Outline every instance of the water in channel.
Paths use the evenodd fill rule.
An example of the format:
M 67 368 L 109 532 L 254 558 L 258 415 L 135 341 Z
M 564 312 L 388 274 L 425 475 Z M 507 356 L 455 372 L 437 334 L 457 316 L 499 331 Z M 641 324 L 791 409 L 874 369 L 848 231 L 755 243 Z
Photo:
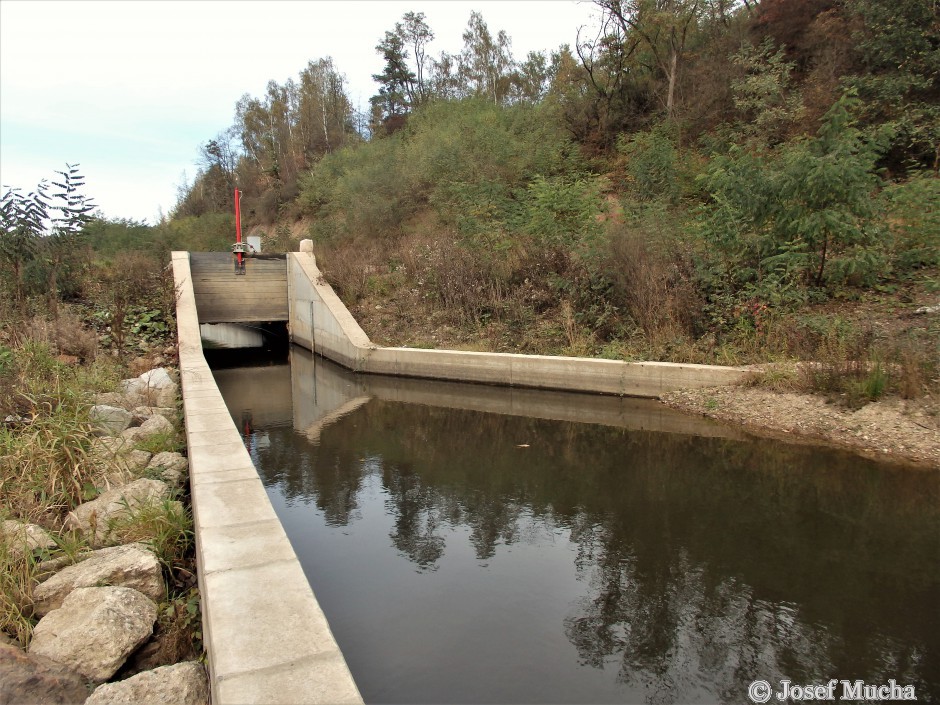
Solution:
M 831 678 L 914 685 L 920 702 L 940 702 L 940 473 L 880 464 L 829 449 L 758 440 L 647 401 L 354 375 L 295 347 L 289 364 L 215 369 L 219 385 L 366 703 L 742 703 L 753 680 L 825 683 Z

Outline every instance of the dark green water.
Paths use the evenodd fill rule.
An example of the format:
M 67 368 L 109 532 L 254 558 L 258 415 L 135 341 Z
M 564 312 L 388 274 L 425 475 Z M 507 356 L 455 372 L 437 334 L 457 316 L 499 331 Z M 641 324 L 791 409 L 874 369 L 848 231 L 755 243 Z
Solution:
M 236 420 L 264 418 L 245 442 L 366 701 L 410 703 L 747 703 L 747 685 L 757 679 L 815 685 L 831 678 L 914 685 L 920 701 L 940 701 L 940 473 L 880 465 L 844 453 L 753 439 L 702 424 L 707 437 L 649 430 L 682 428 L 688 417 L 665 416 L 656 404 L 551 394 L 543 404 L 517 393 L 513 414 L 522 409 L 594 409 L 610 426 L 478 411 L 510 390 L 356 378 L 295 351 L 293 368 L 266 368 L 265 375 L 290 377 L 291 399 L 266 399 L 238 384 L 251 370 L 227 370 L 216 373 Z M 448 408 L 397 399 L 428 399 L 433 391 Z

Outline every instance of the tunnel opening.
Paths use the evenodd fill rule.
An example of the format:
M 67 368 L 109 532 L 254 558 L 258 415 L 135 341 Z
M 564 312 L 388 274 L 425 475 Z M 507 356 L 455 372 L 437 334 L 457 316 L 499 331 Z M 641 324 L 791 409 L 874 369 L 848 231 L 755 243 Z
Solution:
M 287 361 L 290 344 L 290 338 L 287 323 L 283 321 L 267 321 L 254 323 L 213 323 L 200 325 L 200 332 L 205 357 L 211 368 L 218 369 L 251 365 L 282 364 Z

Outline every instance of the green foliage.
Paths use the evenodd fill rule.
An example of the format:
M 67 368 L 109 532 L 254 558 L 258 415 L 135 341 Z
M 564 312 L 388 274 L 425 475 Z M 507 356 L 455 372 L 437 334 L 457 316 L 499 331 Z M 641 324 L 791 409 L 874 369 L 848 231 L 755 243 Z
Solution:
M 101 336 L 100 341 L 105 345 L 113 345 L 123 351 L 126 337 L 131 333 L 136 341 L 151 343 L 164 341 L 173 331 L 173 313 L 176 301 L 171 275 L 160 260 L 141 252 L 131 250 L 117 253 L 112 261 L 100 263 L 97 272 L 97 306 L 94 316 L 94 322 Z
M 17 188 L 9 188 L 0 199 L 0 260 L 4 265 L 0 270 L 0 282 L 8 295 L 22 307 L 27 296 L 37 296 L 45 292 L 50 310 L 54 311 L 60 294 L 74 295 L 80 287 L 79 279 L 85 260 L 81 252 L 83 228 L 90 218 L 89 213 L 95 206 L 89 198 L 80 192 L 85 184 L 77 166 L 66 164 L 66 171 L 57 171 L 58 179 L 51 184 L 56 190 L 50 191 L 50 184 L 43 179 L 34 191 L 24 196 Z
M 815 138 L 788 143 L 766 158 L 735 149 L 714 159 L 701 182 L 711 199 L 701 212 L 701 233 L 712 250 L 708 255 L 710 275 L 717 278 L 713 285 L 731 295 L 744 290 L 748 298 L 755 295 L 764 300 L 779 292 L 810 285 L 871 282 L 882 267 L 883 257 L 871 198 L 879 183 L 875 170 L 879 144 L 864 139 L 852 120 L 850 110 L 858 101 L 846 95 L 831 108 Z
M 157 628 L 157 639 L 161 645 L 161 653 L 165 655 L 162 660 L 168 663 L 176 663 L 181 661 L 198 659 L 203 653 L 202 640 L 203 641 L 199 591 L 195 586 L 160 605 Z M 177 566 L 177 571 L 183 571 L 187 574 L 191 574 L 181 566 Z
M 618 140 L 618 151 L 628 159 L 627 170 L 631 180 L 631 190 L 640 200 L 653 199 L 663 199 L 674 204 L 678 200 L 680 193 L 679 166 L 679 154 L 674 140 L 668 133 L 668 129 L 655 129 L 650 131 L 624 135 Z
M 301 179 L 301 192 L 299 200 L 304 212 L 315 216 L 316 222 L 313 235 L 321 240 L 337 236 L 358 235 L 374 238 L 386 237 L 398 231 L 406 218 L 414 212 L 416 193 L 404 175 L 401 161 L 403 149 L 399 135 L 389 138 L 342 149 L 325 156 Z
M 0 345 L 0 377 L 9 374 L 14 369 L 15 361 L 15 355 L 12 349 L 4 345 Z
M 585 178 L 545 177 L 538 175 L 529 184 L 523 205 L 522 220 L 523 230 L 532 236 L 538 245 L 574 251 L 595 245 L 601 233 L 599 218 L 602 213 L 601 205 L 603 201 L 600 191 L 601 185 L 597 179 Z
M 84 226 L 84 235 L 88 244 L 98 257 L 111 258 L 118 252 L 131 250 L 152 252 L 157 255 L 160 241 L 155 228 L 144 223 L 126 219 L 109 220 L 101 218 L 93 218 Z
M 158 227 L 157 235 L 161 242 L 161 252 L 164 258 L 169 251 L 176 250 L 201 251 L 229 251 L 235 239 L 235 228 L 234 215 L 230 213 L 207 213 L 200 216 L 191 216 L 172 220 Z
M 773 39 L 768 37 L 758 48 L 747 42 L 732 58 L 733 65 L 739 69 L 743 75 L 731 81 L 734 105 L 740 116 L 734 131 L 746 140 L 760 146 L 773 145 L 783 140 L 788 127 L 800 117 L 803 109 L 800 95 L 792 89 L 791 75 L 795 63 L 786 61 L 784 47 L 775 49 Z
M 428 103 L 413 113 L 406 128 L 393 136 L 336 151 L 324 157 L 302 180 L 300 200 L 305 212 L 316 217 L 315 235 L 324 238 L 337 236 L 386 237 L 401 231 L 408 219 L 430 203 L 445 224 L 457 227 L 462 234 L 472 238 L 514 218 L 517 212 L 516 191 L 525 188 L 532 178 L 557 174 L 581 164 L 571 144 L 546 111 L 523 105 L 504 107 L 482 100 L 469 100 Z
M 11 293 L 17 302 L 21 303 L 25 297 L 24 270 L 36 255 L 44 231 L 48 205 L 46 200 L 44 184 L 40 184 L 39 189 L 25 196 L 16 189 L 9 189 L 0 201 L 0 256 L 4 264 L 2 268 L 4 288 Z
M 883 396 L 888 382 L 887 375 L 881 361 L 880 360 L 873 363 L 869 372 L 862 382 L 861 392 L 866 400 L 870 401 L 876 401 Z
M 397 23 L 394 32 L 386 31 L 384 39 L 376 47 L 376 51 L 386 61 L 382 74 L 373 75 L 373 80 L 380 84 L 379 94 L 369 99 L 376 114 L 384 122 L 411 109 L 427 98 L 427 91 L 423 81 L 419 81 L 419 75 L 423 76 L 425 46 L 433 38 L 433 34 L 425 22 L 423 13 L 407 13 L 404 18 L 406 23 Z M 411 69 L 412 51 L 414 53 L 415 71 Z M 374 132 L 380 125 L 376 124 L 372 128 Z
M 912 271 L 940 265 L 940 179 L 935 173 L 925 172 L 915 175 L 906 182 L 890 184 L 882 192 L 878 206 L 889 233 L 888 249 L 893 272 L 902 276 Z
M 551 111 L 525 105 L 504 107 L 479 99 L 466 99 L 460 101 L 436 102 L 414 115 L 409 123 L 407 142 L 408 169 L 419 187 L 432 187 L 442 180 L 469 183 L 488 179 L 503 182 L 512 187 L 520 185 L 536 174 L 551 175 L 563 170 L 577 169 L 580 165 L 574 147 L 554 120 Z
M 856 90 L 862 99 L 864 121 L 871 127 L 891 126 L 893 135 L 889 155 L 894 166 L 937 169 L 940 165 L 940 104 L 937 99 L 940 83 L 940 17 L 936 3 L 925 0 L 855 0 L 847 5 L 849 10 L 863 25 L 854 38 L 864 68 L 857 75 L 846 77 L 845 82 Z
M 171 573 L 174 567 L 189 550 L 194 540 L 193 525 L 190 511 L 177 500 L 172 497 L 162 501 L 145 503 L 128 510 L 128 515 L 117 520 L 109 528 L 109 539 L 124 544 L 138 541 L 150 546 L 156 556 L 163 565 L 168 577 L 172 577 Z
M 147 342 L 162 341 L 170 329 L 166 321 L 164 312 L 160 309 L 147 308 L 143 306 L 135 306 L 130 308 L 130 332 L 139 338 Z
M 511 247 L 513 234 L 509 230 L 507 223 L 519 217 L 520 206 L 508 184 L 499 180 L 486 179 L 472 182 L 456 181 L 443 182 L 435 191 L 430 204 L 435 207 L 442 222 L 454 226 L 464 244 L 490 251 L 504 251 Z
M 146 451 L 154 455 L 164 451 L 181 451 L 185 449 L 179 433 L 175 430 L 171 430 L 154 434 L 137 442 L 135 446 L 137 449 Z
M 826 265 L 830 265 L 829 279 L 838 282 L 854 277 L 869 283 L 881 262 L 880 255 L 872 246 L 876 240 L 876 231 L 870 220 L 874 214 L 871 197 L 879 183 L 875 170 L 880 145 L 863 139 L 848 111 L 857 101 L 845 95 L 829 110 L 816 139 L 789 147 L 781 156 L 782 173 L 778 182 L 774 218 L 781 251 L 763 261 L 773 270 L 796 268 L 806 274 L 815 269 L 814 284 L 820 287 L 827 279 Z

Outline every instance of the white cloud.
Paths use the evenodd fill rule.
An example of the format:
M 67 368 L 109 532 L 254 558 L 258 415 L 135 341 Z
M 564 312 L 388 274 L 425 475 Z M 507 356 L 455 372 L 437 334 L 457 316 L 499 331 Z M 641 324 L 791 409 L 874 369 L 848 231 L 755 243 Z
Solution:
M 261 95 L 269 79 L 281 83 L 299 73 L 309 61 L 329 56 L 348 80 L 348 92 L 354 103 L 365 107 L 376 88 L 370 77 L 383 68 L 374 46 L 406 11 L 423 12 L 436 36 L 430 53 L 460 51 L 462 32 L 473 9 L 481 11 L 491 31 L 507 30 L 518 59 L 531 50 L 553 50 L 563 43 L 574 44 L 578 26 L 593 22 L 591 5 L 569 1 L 380 1 L 376 0 L 299 2 L 24 2 L 0 1 L 0 182 L 28 188 L 68 162 L 80 162 L 88 177 L 88 188 L 109 217 L 154 218 L 159 206 L 165 212 L 172 208 L 181 171 L 194 175 L 198 145 L 233 124 L 235 103 L 242 94 Z

